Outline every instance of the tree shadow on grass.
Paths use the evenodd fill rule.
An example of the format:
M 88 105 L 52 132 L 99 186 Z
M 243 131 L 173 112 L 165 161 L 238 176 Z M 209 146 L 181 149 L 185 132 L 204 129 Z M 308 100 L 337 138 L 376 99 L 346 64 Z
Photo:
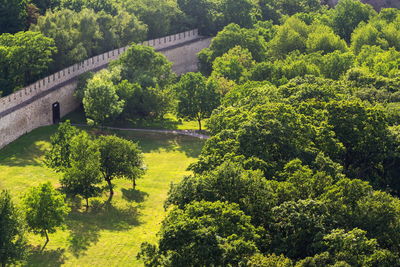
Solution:
M 127 200 L 127 201 L 139 203 L 146 201 L 144 200 L 150 195 L 146 192 L 141 191 L 134 189 L 128 189 L 122 188 L 121 190 L 123 199 Z
M 19 167 L 26 166 L 38 166 L 43 165 L 43 161 L 41 157 L 43 156 L 46 150 L 45 142 L 49 140 L 41 136 L 34 137 L 38 134 L 33 135 L 29 134 L 20 138 L 2 149 L 0 155 L 0 165 L 6 165 L 11 167 L 15 166 Z
M 110 205 L 105 205 L 101 208 L 85 212 L 74 211 L 69 214 L 66 221 L 67 227 L 70 231 L 69 244 L 69 250 L 77 257 L 84 255 L 86 250 L 92 245 L 97 243 L 99 239 L 99 232 L 102 230 L 117 231 L 122 231 L 129 230 L 132 226 L 136 226 L 140 224 L 138 217 L 139 217 L 139 213 L 138 208 L 128 204 L 127 207 L 121 208 Z
M 31 247 L 31 248 L 28 253 L 26 266 L 35 267 L 33 266 L 44 267 L 55 267 L 60 266 L 64 263 L 66 258 L 64 257 L 65 249 L 60 248 L 55 250 L 50 250 L 44 249 L 46 250 L 42 251 L 40 246 L 36 247 Z
M 97 243 L 99 239 L 99 227 L 81 221 L 75 220 L 68 223 L 68 227 L 71 232 L 69 238 L 69 249 L 75 257 L 79 257 L 85 255 L 85 251 L 93 244 Z

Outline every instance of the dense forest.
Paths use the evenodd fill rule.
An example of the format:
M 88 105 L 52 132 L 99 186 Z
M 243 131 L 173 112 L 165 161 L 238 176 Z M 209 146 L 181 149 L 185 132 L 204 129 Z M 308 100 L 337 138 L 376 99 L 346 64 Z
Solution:
M 332 9 L 316 0 L 164 0 L 68 0 L 52 1 L 0 0 L 0 86 L 5 96 L 44 75 L 110 49 L 147 39 L 198 27 L 202 35 L 213 36 L 210 47 L 198 53 L 200 72 L 175 76 L 166 58 L 149 47 L 132 44 L 126 52 L 104 70 L 82 76 L 76 93 L 82 100 L 88 123 L 102 127 L 106 123 L 140 118 L 150 120 L 172 112 L 181 118 L 198 121 L 200 131 L 205 118 L 210 137 L 203 148 L 199 160 L 188 167 L 194 174 L 183 177 L 182 182 L 171 185 L 164 208 L 170 211 L 160 227 L 157 243 L 143 243 L 138 257 L 148 266 L 274 266 L 278 267 L 345 266 L 400 266 L 400 9 L 386 8 L 376 11 L 373 7 L 358 0 L 341 0 Z M 50 167 L 68 169 L 62 184 L 76 183 L 74 173 L 88 172 L 92 174 L 93 166 L 84 164 L 97 161 L 96 169 L 99 174 L 112 156 L 121 156 L 115 163 L 121 162 L 123 147 L 130 147 L 135 170 L 127 168 L 134 180 L 143 173 L 140 152 L 135 145 L 104 137 L 96 141 L 65 123 L 52 140 L 52 150 L 47 153 Z M 33 191 L 24 204 L 29 208 L 36 195 Z M 104 175 L 112 197 L 111 176 Z M 43 186 L 42 190 L 54 195 L 53 189 Z M 99 175 L 93 175 L 94 184 Z

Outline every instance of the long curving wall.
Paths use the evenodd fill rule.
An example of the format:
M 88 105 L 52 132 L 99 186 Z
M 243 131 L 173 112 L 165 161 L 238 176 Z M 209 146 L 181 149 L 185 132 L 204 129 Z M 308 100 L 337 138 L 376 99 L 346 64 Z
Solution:
M 0 149 L 15 140 L 22 135 L 42 126 L 53 124 L 53 104 L 58 103 L 60 108 L 60 116 L 63 116 L 77 108 L 80 104 L 74 95 L 77 84 L 77 79 L 81 74 L 92 71 L 97 71 L 106 67 L 110 61 L 117 59 L 121 54 L 127 50 L 128 46 L 122 48 L 116 49 L 88 59 L 62 70 L 36 82 L 6 97 L 0 98 Z M 173 64 L 172 70 L 178 74 L 197 70 L 197 53 L 202 49 L 210 46 L 210 38 L 205 38 L 199 35 L 197 30 L 192 30 L 181 33 L 143 42 L 142 45 L 148 45 L 153 47 L 158 51 L 164 54 Z

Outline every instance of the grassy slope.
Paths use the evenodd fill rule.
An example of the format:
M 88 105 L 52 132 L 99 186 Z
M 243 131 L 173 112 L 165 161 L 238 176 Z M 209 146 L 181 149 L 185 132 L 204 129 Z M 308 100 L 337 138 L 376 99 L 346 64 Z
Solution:
M 202 141 L 193 138 L 169 135 L 128 133 L 119 133 L 127 138 L 138 141 L 144 152 L 148 171 L 144 178 L 139 180 L 137 190 L 132 190 L 130 181 L 123 180 L 117 180 L 112 208 L 97 212 L 92 211 L 87 214 L 82 208 L 76 207 L 67 218 L 67 226 L 50 235 L 50 243 L 43 254 L 38 251 L 39 245 L 43 244 L 44 239 L 37 235 L 29 234 L 29 240 L 32 245 L 28 259 L 28 266 L 142 266 L 141 262 L 136 260 L 135 256 L 139 250 L 140 244 L 145 241 L 154 242 L 162 220 L 165 215 L 163 205 L 170 183 L 179 181 L 183 175 L 188 174 L 185 170 L 190 163 L 197 157 L 203 144 Z M 36 129 L 0 151 L 0 189 L 9 189 L 17 202 L 24 193 L 30 187 L 46 181 L 50 181 L 57 186 L 60 175 L 43 166 L 43 152 L 49 145 L 49 137 L 55 130 L 54 126 Z M 107 195 L 103 195 L 101 199 L 106 199 Z

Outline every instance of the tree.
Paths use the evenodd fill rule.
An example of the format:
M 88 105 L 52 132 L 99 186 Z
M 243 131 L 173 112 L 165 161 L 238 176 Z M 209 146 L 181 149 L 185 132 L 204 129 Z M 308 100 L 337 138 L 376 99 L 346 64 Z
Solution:
M 196 119 L 199 124 L 199 130 L 201 130 L 201 121 L 205 118 L 211 115 L 212 110 L 217 107 L 219 99 L 217 94 L 212 84 L 207 84 L 206 79 L 199 73 L 187 73 L 181 77 L 175 88 L 178 95 L 178 116 L 189 119 Z
M 107 183 L 110 191 L 108 202 L 110 203 L 114 194 L 112 180 L 116 178 L 125 178 L 131 180 L 135 189 L 136 184 L 136 179 L 140 178 L 144 174 L 145 170 L 142 153 L 137 144 L 136 144 L 131 141 L 114 136 L 101 136 L 97 141 L 101 156 L 100 165 L 100 170 L 104 179 Z
M 252 217 L 252 223 L 257 226 L 263 225 L 267 226 L 269 222 L 272 207 L 276 206 L 278 197 L 273 184 L 266 180 L 261 171 L 248 171 L 243 168 L 240 163 L 234 163 L 227 160 L 220 166 L 209 172 L 199 175 L 184 177 L 180 183 L 176 184 L 172 184 L 165 205 L 166 208 L 171 205 L 175 205 L 181 208 L 194 201 L 227 201 L 231 203 L 237 203 L 246 214 Z
M 247 264 L 247 266 L 252 267 L 293 267 L 293 263 L 291 259 L 287 258 L 283 255 L 278 256 L 274 254 L 270 254 L 265 256 L 261 254 L 256 254 L 250 258 Z
M 46 241 L 42 249 L 43 252 L 49 240 L 48 234 L 56 232 L 56 228 L 62 225 L 66 216 L 70 210 L 64 200 L 65 196 L 54 189 L 52 185 L 49 182 L 30 189 L 23 199 L 25 213 L 28 226 L 32 231 L 46 237 Z
M 297 13 L 305 12 L 305 13 L 317 11 L 317 10 L 321 9 L 321 2 L 317 0 L 278 0 L 273 2 L 276 9 L 282 14 L 289 15 L 293 15 Z
M 330 53 L 323 56 L 319 67 L 322 75 L 327 78 L 338 80 L 354 65 L 354 61 L 355 57 L 353 53 L 349 52 L 343 53 L 337 50 L 334 52 Z
M 174 99 L 174 95 L 170 86 L 164 89 L 156 88 L 148 87 L 150 88 L 145 88 L 141 86 L 137 83 L 133 84 L 127 81 L 128 80 L 124 80 L 117 85 L 117 93 L 121 99 L 125 101 L 124 109 L 122 114 L 125 118 L 129 119 L 136 118 L 162 118 L 166 113 L 172 109 L 172 105 Z
M 0 0 L 0 33 L 14 33 L 18 31 L 24 30 L 26 26 L 27 10 L 26 10 L 28 2 L 27 0 Z
M 36 32 L 27 31 L 25 32 L 19 32 L 15 34 L 4 34 L 0 35 L 0 55 L 2 56 L 1 63 L 6 64 L 1 67 L 2 71 L 0 71 L 0 81 L 3 80 L 2 84 L 6 95 L 11 93 L 40 78 L 47 72 L 49 66 L 52 61 L 52 56 L 56 51 L 54 40 Z
M 45 164 L 49 167 L 57 171 L 63 171 L 67 169 L 71 166 L 71 145 L 70 141 L 79 134 L 79 130 L 71 125 L 70 121 L 68 120 L 65 122 L 59 124 L 57 132 L 52 136 L 50 138 L 51 146 L 50 150 L 46 152 L 45 157 Z
M 269 48 L 269 52 L 273 57 L 278 58 L 283 58 L 289 53 L 293 51 L 297 50 L 301 52 L 305 52 L 306 48 L 306 42 L 310 30 L 309 26 L 299 19 L 295 17 L 291 17 L 286 20 L 284 24 L 278 27 L 277 31 L 273 38 L 268 44 Z
M 381 249 L 376 239 L 367 239 L 367 232 L 356 228 L 349 231 L 348 232 L 342 229 L 336 229 L 324 237 L 324 243 L 330 254 L 330 258 L 336 261 L 343 261 L 353 266 L 395 266 L 399 264 L 399 259 L 390 251 Z
M 91 9 L 84 8 L 78 12 L 68 9 L 62 9 L 55 11 L 49 11 L 43 16 L 39 18 L 37 24 L 31 26 L 31 30 L 39 32 L 48 37 L 54 39 L 58 51 L 53 58 L 54 60 L 51 66 L 51 71 L 56 71 L 82 61 L 93 56 L 130 44 L 132 42 L 139 42 L 145 39 L 148 28 L 133 15 L 122 11 L 114 16 L 103 12 L 96 12 Z
M 284 253 L 286 255 L 291 258 L 299 259 L 304 257 L 313 255 L 316 250 L 315 244 L 322 241 L 322 237 L 326 232 L 326 224 L 330 221 L 328 210 L 324 203 L 314 200 L 309 199 L 305 200 L 300 200 L 296 202 L 290 201 L 284 203 L 272 209 L 272 217 L 271 230 L 272 242 L 271 246 L 274 252 L 278 254 Z
M 76 12 L 79 12 L 85 8 L 94 10 L 97 13 L 103 11 L 109 14 L 113 15 L 117 14 L 118 10 L 116 1 L 111 0 L 55 0 L 59 2 L 60 9 L 61 8 L 63 8 L 72 10 Z
M 307 50 L 310 53 L 320 51 L 324 54 L 330 53 L 338 50 L 344 53 L 347 49 L 347 45 L 345 41 L 341 39 L 338 35 L 336 35 L 330 27 L 326 26 L 318 25 L 310 33 L 306 42 Z
M 224 16 L 224 26 L 233 23 L 240 25 L 242 27 L 248 28 L 252 27 L 261 16 L 260 8 L 256 2 L 251 0 L 223 0 L 222 3 L 222 12 Z
M 255 1 L 247 0 L 224 0 L 220 1 L 212 0 L 204 0 L 200 1 L 194 0 L 179 0 L 178 2 L 180 7 L 187 15 L 192 27 L 198 27 L 201 33 L 207 35 L 214 35 L 225 26 L 231 23 L 235 23 L 243 27 L 251 27 L 261 15 L 261 11 Z
M 366 22 L 367 21 L 376 14 L 372 6 L 365 4 L 358 0 L 340 0 L 331 15 L 331 22 L 332 26 L 337 34 L 347 41 L 350 41 L 351 34 L 354 30 L 362 21 Z
M 46 10 L 51 9 L 53 9 L 59 6 L 60 4 L 60 0 L 32 0 L 31 2 L 38 8 L 41 10 L 41 14 L 45 14 Z
M 24 235 L 25 226 L 20 213 L 12 202 L 11 197 L 8 191 L 3 190 L 0 194 L 0 263 L 2 267 L 4 267 L 9 264 L 13 264 L 17 261 L 23 258 L 25 250 L 26 241 Z
M 351 177 L 368 180 L 373 184 L 385 188 L 387 182 L 380 170 L 383 162 L 388 154 L 391 141 L 390 134 L 382 108 L 376 107 L 370 107 L 365 103 L 355 100 L 343 100 L 341 101 L 332 101 L 326 106 L 329 116 L 329 124 L 333 126 L 338 139 L 344 146 L 346 151 L 341 160 L 347 174 Z
M 112 72 L 117 73 L 119 77 L 115 79 L 117 86 L 117 92 L 126 103 L 124 111 L 124 115 L 130 118 L 138 116 L 143 117 L 153 117 L 162 118 L 167 111 L 172 107 L 172 97 L 169 85 L 174 81 L 175 76 L 171 68 L 172 65 L 163 54 L 157 52 L 151 47 L 133 44 L 119 59 L 113 62 L 109 68 Z
M 217 36 L 214 38 L 212 40 L 209 48 L 203 49 L 198 55 L 200 63 L 200 70 L 205 74 L 210 74 L 212 70 L 212 63 L 216 58 L 221 56 L 227 52 L 234 47 L 239 46 L 250 51 L 252 56 L 255 61 L 259 62 L 263 61 L 266 57 L 267 49 L 267 44 L 265 40 L 259 33 L 257 29 L 252 29 L 242 28 L 238 25 L 233 23 L 226 26 L 222 31 L 218 32 Z
M 159 234 L 160 238 L 158 247 L 147 243 L 142 244 L 142 250 L 137 256 L 144 260 L 146 266 L 154 266 L 158 265 L 167 266 L 227 266 L 232 265 L 236 266 L 246 263 L 246 258 L 257 252 L 256 242 L 260 239 L 261 228 L 255 228 L 250 222 L 250 217 L 245 215 L 239 208 L 237 204 L 231 204 L 227 202 L 202 202 L 194 202 L 188 205 L 183 209 L 176 208 L 170 212 L 161 227 Z
M 123 111 L 124 101 L 120 100 L 116 92 L 116 87 L 108 77 L 109 73 L 105 70 L 97 74 L 90 80 L 88 82 L 84 91 L 83 104 L 87 118 L 89 124 L 91 124 L 103 126 L 105 122 L 114 118 L 120 114 Z
M 250 71 L 256 62 L 253 59 L 249 50 L 241 48 L 240 46 L 236 46 L 220 57 L 216 58 L 213 63 L 213 69 L 212 76 L 223 77 L 236 83 L 243 83 L 248 79 L 250 75 Z
M 155 51 L 153 47 L 132 44 L 125 53 L 120 56 L 120 58 L 112 63 L 111 69 L 117 69 L 120 73 L 121 81 L 126 80 L 133 84 L 137 83 L 144 88 L 148 88 L 150 87 L 163 89 L 173 81 L 174 75 L 171 69 L 172 63 L 168 61 L 164 55 Z
M 102 180 L 100 172 L 100 153 L 97 144 L 93 141 L 90 138 L 86 132 L 82 132 L 70 140 L 70 168 L 68 168 L 60 182 L 64 191 L 73 195 L 81 195 L 86 201 L 86 210 L 88 210 L 89 206 L 88 198 L 99 195 L 101 189 L 98 185 Z
M 121 2 L 124 9 L 131 14 L 135 14 L 144 24 L 148 26 L 148 39 L 156 38 L 170 34 L 173 32 L 177 32 L 182 31 L 183 25 L 184 25 L 185 17 L 183 13 L 179 8 L 177 1 L 159 0 L 138 0 L 134 1 L 125 1 Z

